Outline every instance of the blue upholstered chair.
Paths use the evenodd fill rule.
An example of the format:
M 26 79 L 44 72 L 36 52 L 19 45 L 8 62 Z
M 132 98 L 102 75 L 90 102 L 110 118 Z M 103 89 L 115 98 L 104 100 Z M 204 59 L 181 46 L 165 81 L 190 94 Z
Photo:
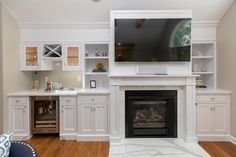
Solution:
M 10 152 L 9 157 L 38 157 L 38 156 L 35 150 L 30 144 L 20 141 L 13 141 L 11 144 Z

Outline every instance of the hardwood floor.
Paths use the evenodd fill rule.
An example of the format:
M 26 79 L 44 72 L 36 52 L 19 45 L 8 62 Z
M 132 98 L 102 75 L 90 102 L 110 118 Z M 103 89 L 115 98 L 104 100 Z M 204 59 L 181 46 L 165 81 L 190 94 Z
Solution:
M 61 140 L 57 137 L 52 136 L 48 137 L 43 136 L 39 137 L 34 137 L 30 140 L 25 142 L 32 144 L 35 148 L 36 149 L 39 156 L 40 157 L 108 157 L 109 153 L 109 142 L 85 142 L 69 141 Z
M 236 146 L 233 144 L 229 142 L 199 142 L 199 145 L 213 157 L 236 157 Z
M 49 136 L 51 137 L 43 136 L 37 136 L 25 142 L 32 144 L 35 148 L 36 149 L 39 156 L 40 157 L 108 157 L 109 155 L 109 142 L 86 142 L 70 141 L 60 140 L 58 136 Z M 199 142 L 200 145 L 213 157 L 236 157 L 236 146 L 233 144 L 229 142 Z

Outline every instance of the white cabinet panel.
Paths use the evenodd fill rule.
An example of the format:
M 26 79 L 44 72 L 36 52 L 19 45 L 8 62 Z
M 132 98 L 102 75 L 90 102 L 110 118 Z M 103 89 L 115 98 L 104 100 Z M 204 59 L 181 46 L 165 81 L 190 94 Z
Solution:
M 77 127 L 77 96 L 60 96 L 60 137 L 62 137 L 65 139 L 72 140 L 76 139 Z
M 81 115 L 80 118 L 81 127 L 79 128 L 82 130 L 79 130 L 83 133 L 92 133 L 93 131 L 93 106 L 91 105 L 80 105 L 80 112 L 81 110 L 80 115 Z
M 213 109 L 214 111 L 212 117 L 212 124 L 213 132 L 219 134 L 223 134 L 227 133 L 227 109 L 226 105 L 228 104 L 216 104 Z
M 13 133 L 13 137 L 20 140 L 26 139 L 30 137 L 30 110 L 29 97 L 25 97 L 25 96 L 23 97 L 9 97 L 9 130 Z
M 211 104 L 200 104 L 198 105 L 197 114 L 197 132 L 201 134 L 202 133 L 210 133 L 211 131 Z
M 77 121 L 77 113 L 76 115 L 77 109 L 76 111 L 76 106 L 68 106 L 64 105 L 66 106 L 62 106 L 60 119 L 61 123 L 59 124 L 61 124 L 61 128 L 60 133 L 76 133 L 77 129 L 77 123 L 76 125 Z
M 107 133 L 107 122 L 108 124 L 107 117 L 108 119 L 107 114 L 107 106 L 106 104 L 104 105 L 95 105 L 94 120 L 94 131 L 97 133 Z

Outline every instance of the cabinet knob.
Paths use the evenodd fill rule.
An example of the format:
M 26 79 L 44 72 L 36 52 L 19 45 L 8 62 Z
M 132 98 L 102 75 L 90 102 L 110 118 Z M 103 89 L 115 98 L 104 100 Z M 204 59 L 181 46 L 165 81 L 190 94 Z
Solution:
M 214 96 L 213 98 L 212 96 L 211 100 L 215 100 Z
M 95 99 L 93 98 L 90 100 L 95 101 Z
M 70 100 L 65 100 L 68 102 L 70 102 Z
M 19 100 L 14 101 L 18 103 L 21 101 Z

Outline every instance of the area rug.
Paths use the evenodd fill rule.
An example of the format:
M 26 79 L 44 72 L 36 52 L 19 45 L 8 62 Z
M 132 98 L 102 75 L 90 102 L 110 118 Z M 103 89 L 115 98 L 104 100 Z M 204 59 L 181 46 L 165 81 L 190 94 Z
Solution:
M 187 143 L 183 140 L 179 139 L 162 139 L 158 138 L 146 139 L 141 138 L 139 139 L 125 139 L 118 143 L 110 143 L 110 148 L 109 157 L 211 157 L 196 143 Z

